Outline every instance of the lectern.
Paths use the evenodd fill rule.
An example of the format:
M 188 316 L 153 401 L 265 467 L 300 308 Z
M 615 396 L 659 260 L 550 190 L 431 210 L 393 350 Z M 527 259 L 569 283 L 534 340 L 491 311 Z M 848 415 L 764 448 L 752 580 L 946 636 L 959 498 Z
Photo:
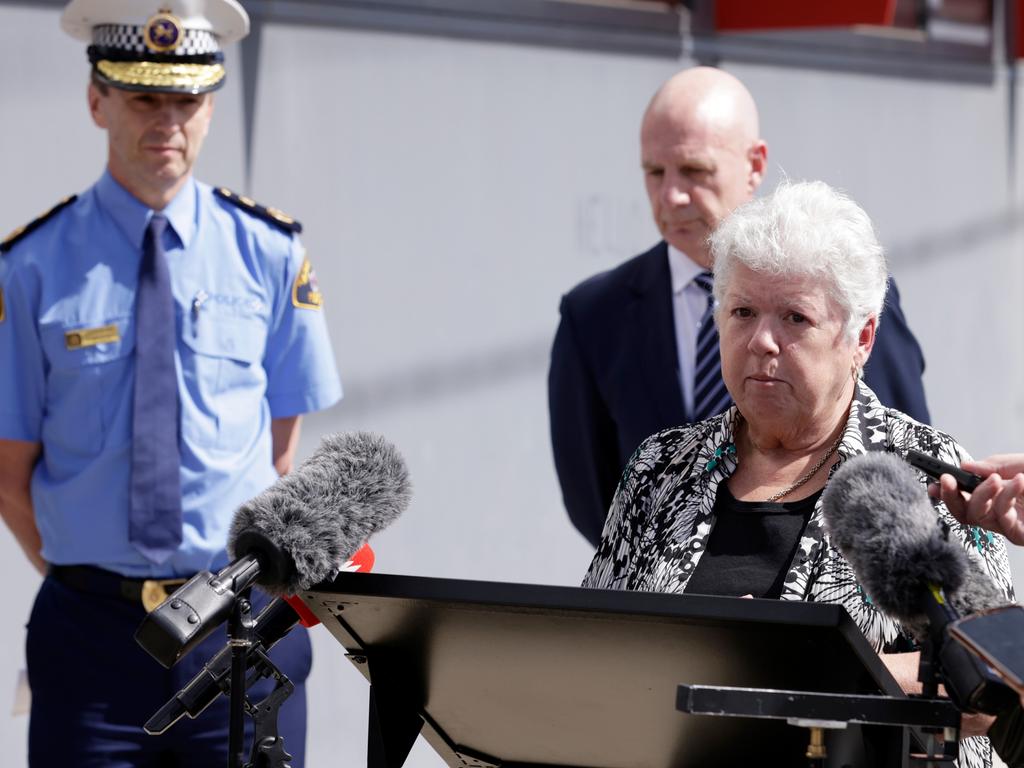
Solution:
M 370 574 L 346 574 L 301 595 L 371 684 L 369 768 L 400 768 L 420 732 L 450 768 L 678 768 L 751 765 L 806 766 L 807 730 L 780 719 L 698 716 L 677 710 L 679 691 L 714 689 L 764 689 L 834 694 L 903 696 L 898 686 L 843 608 L 824 604 L 615 591 Z M 907 765 L 908 739 L 906 728 L 853 724 L 825 731 L 829 766 Z

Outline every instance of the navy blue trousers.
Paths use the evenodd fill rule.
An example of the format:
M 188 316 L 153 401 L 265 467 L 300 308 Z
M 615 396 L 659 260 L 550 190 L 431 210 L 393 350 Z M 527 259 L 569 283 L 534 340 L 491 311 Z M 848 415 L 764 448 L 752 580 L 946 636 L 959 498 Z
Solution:
M 161 736 L 148 736 L 141 727 L 165 702 L 178 692 L 227 641 L 223 626 L 170 670 L 165 669 L 135 643 L 133 635 L 145 615 L 142 606 L 118 597 L 102 596 L 76 591 L 47 576 L 38 592 L 27 629 L 27 661 L 32 700 L 29 730 L 29 763 L 32 768 L 186 768 L 225 768 L 228 760 L 228 699 L 223 695 L 194 721 L 186 716 Z M 299 625 L 270 654 L 276 665 L 295 683 L 295 691 L 280 711 L 279 726 L 294 768 L 304 766 L 306 715 L 305 681 L 311 667 L 311 649 L 307 631 Z M 271 691 L 271 681 L 265 680 L 250 690 L 250 698 L 260 700 Z M 248 762 L 251 747 L 252 723 L 247 715 L 244 757 Z M 268 601 L 265 595 L 253 590 L 254 614 Z

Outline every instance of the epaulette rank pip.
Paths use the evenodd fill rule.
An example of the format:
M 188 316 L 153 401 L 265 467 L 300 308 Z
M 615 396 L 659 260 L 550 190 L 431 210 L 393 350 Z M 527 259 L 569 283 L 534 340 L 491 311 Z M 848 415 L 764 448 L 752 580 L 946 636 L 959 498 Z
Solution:
M 71 204 L 77 199 L 77 195 L 72 195 L 63 199 L 48 211 L 27 224 L 14 230 L 0 244 L 0 254 L 9 251 L 14 244 L 40 226 L 61 210 Z
M 270 222 L 287 231 L 297 233 L 302 233 L 302 224 L 298 221 L 276 208 L 260 205 L 250 198 L 238 194 L 224 187 L 214 189 L 215 194 L 222 199 L 232 203 L 258 217 Z

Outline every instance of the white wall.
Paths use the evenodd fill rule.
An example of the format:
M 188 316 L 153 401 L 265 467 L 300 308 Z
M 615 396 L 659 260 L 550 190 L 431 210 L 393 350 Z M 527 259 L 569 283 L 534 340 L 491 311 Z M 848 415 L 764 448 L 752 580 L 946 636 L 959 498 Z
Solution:
M 591 554 L 562 511 L 547 435 L 545 375 L 560 294 L 584 277 L 614 264 L 654 243 L 638 168 L 637 131 L 640 113 L 657 84 L 687 62 L 390 34 L 272 26 L 265 30 L 257 103 L 252 196 L 296 215 L 306 224 L 305 241 L 320 278 L 347 397 L 339 407 L 307 419 L 301 450 L 307 454 L 324 432 L 365 428 L 389 436 L 407 457 L 417 492 L 411 509 L 374 543 L 380 572 L 565 584 L 578 583 Z M 1020 229 L 1008 221 L 1006 109 L 1003 86 L 969 86 L 729 64 L 759 99 L 772 167 L 768 188 L 781 176 L 820 178 L 847 189 L 871 213 L 890 252 L 905 310 L 929 360 L 926 383 L 934 421 L 979 455 L 1020 447 L 1024 415 Z M 56 12 L 0 7 L 0 169 L 0 231 L 14 228 L 67 193 L 86 187 L 101 170 L 104 143 L 85 112 L 86 61 L 80 46 L 60 35 Z M 323 629 L 313 631 L 317 653 L 311 690 L 310 766 L 353 766 L 365 760 L 366 686 Z M 5 698 L 23 661 L 22 629 L 37 581 L 8 535 L 0 534 L 0 574 L 5 582 L 0 640 L 0 739 L 13 750 L 10 765 L 23 764 L 26 718 L 8 718 Z M 204 180 L 238 187 L 244 180 L 239 77 L 218 96 L 217 117 L 198 172 Z M 427 768 L 441 763 L 421 744 L 409 766 Z

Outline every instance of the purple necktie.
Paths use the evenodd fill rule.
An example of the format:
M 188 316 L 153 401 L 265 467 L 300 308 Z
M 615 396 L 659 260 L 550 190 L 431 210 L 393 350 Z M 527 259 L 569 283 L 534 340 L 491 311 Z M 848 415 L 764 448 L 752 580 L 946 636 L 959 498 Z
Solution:
M 136 300 L 135 387 L 134 391 L 131 489 L 131 506 L 129 524 L 129 540 L 145 557 L 156 563 L 163 563 L 176 551 L 182 540 L 182 517 L 180 475 L 180 454 L 178 438 L 179 409 L 175 354 L 176 342 L 175 309 L 163 240 L 168 221 L 162 214 L 153 214 L 145 234 Z

